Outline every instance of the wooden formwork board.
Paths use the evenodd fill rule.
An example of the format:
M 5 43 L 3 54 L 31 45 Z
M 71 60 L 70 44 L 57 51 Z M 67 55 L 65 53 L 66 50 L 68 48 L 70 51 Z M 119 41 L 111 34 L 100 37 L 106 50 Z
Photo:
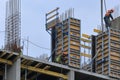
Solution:
M 80 68 L 80 65 L 71 63 L 68 65 L 76 68 Z
M 111 30 L 110 33 L 118 35 L 120 34 L 120 32 Z
M 76 64 L 80 63 L 80 59 L 77 59 L 73 57 L 70 57 L 70 61 L 76 63 Z
M 66 29 L 68 29 L 68 25 L 64 25 L 63 27 L 64 31 Z
M 75 41 L 72 41 L 71 39 L 70 44 L 77 46 L 80 46 L 80 43 Z
M 72 25 L 70 25 L 70 27 L 71 29 L 80 30 L 80 27 Z
M 63 51 L 68 51 L 68 47 L 67 47 L 63 49 L 65 50 Z
M 61 49 L 62 48 L 62 44 L 61 46 L 58 46 L 57 49 Z
M 64 32 L 68 32 L 68 28 L 66 28 L 65 27 Z
M 110 56 L 110 59 L 117 60 L 119 61 L 120 59 L 120 57 L 112 56 Z
M 80 53 L 80 56 L 82 56 L 90 58 L 92 57 L 91 54 L 85 53 Z
M 62 51 L 62 48 L 58 49 L 56 49 L 57 52 Z
M 82 37 L 89 39 L 91 38 L 91 36 L 87 34 L 82 34 Z
M 86 39 L 84 38 L 80 38 L 80 40 L 84 42 L 91 43 L 91 40 Z
M 119 72 L 120 68 L 120 64 L 119 66 L 111 64 L 110 67 L 114 69 L 117 69 Z
M 62 33 L 58 33 L 60 34 L 57 34 L 57 38 L 58 38 L 62 37 Z
M 57 51 L 56 56 L 58 55 L 61 55 L 62 52 L 60 53 L 59 54 Z
M 80 41 L 79 37 L 74 38 L 76 37 L 71 37 L 71 39 L 70 40 L 80 43 Z
M 110 75 L 110 77 L 119 78 L 117 79 L 115 80 L 119 80 L 120 78 L 120 74 L 118 74 L 111 72 Z M 112 80 L 114 80 L 113 78 Z
M 102 59 L 102 56 L 97 57 L 99 56 L 97 56 L 96 60 L 98 60 Z M 104 54 L 104 57 L 108 57 L 109 56 L 106 52 L 106 54 Z
M 118 74 L 120 74 L 120 70 L 113 68 L 109 69 L 111 70 L 111 72 Z
M 68 41 L 68 36 L 64 36 L 64 41 Z
M 104 64 L 104 66 L 108 66 L 109 65 L 108 61 L 105 62 L 98 65 L 96 63 L 96 68 L 102 68 L 102 64 Z
M 80 54 L 79 56 L 75 54 L 70 54 L 70 57 L 73 57 L 77 59 L 80 59 Z
M 99 35 L 97 36 L 97 40 L 108 37 L 108 35 L 106 34 L 102 34 L 104 35 Z
M 60 41 L 57 43 L 57 47 L 62 46 L 62 41 Z
M 112 55 L 115 56 L 119 56 L 120 58 L 120 53 L 115 52 L 111 51 L 110 53 L 112 57 Z
M 80 47 L 76 46 L 70 45 L 70 48 L 77 50 L 80 50 Z
M 77 23 L 75 24 L 80 24 L 80 20 L 76 19 L 70 18 L 70 22 Z
M 78 30 L 71 28 L 70 31 L 76 33 L 80 33 L 80 30 Z
M 64 46 L 67 46 L 68 48 L 68 42 L 66 42 L 65 41 Z
M 64 38 L 64 42 L 68 41 L 68 38 Z
M 58 37 L 59 34 L 60 35 L 62 35 L 62 31 L 58 31 L 56 32 Z
M 65 43 L 69 42 L 68 41 L 68 38 L 66 36 L 63 41 Z
M 91 49 L 91 46 L 87 46 L 87 45 L 80 44 L 81 46 L 82 47 L 87 49 Z
M 113 65 L 120 66 L 120 61 L 114 60 L 111 59 L 111 64 Z
M 102 56 L 102 54 L 101 50 L 96 52 L 98 53 L 97 57 Z M 108 49 L 107 49 L 105 50 L 104 50 L 103 54 L 107 54 L 106 53 L 108 54 Z
M 104 38 L 103 39 L 104 42 L 109 40 L 108 37 L 108 36 Z M 97 43 L 102 43 L 102 38 L 100 39 L 99 40 L 98 38 Z
M 120 38 L 114 37 L 111 36 L 110 38 L 111 40 L 120 41 Z
M 62 51 L 61 50 L 57 50 L 57 55 L 60 54 L 62 54 Z
M 104 76 L 105 75 L 108 75 L 108 69 L 107 69 L 103 71 Z M 102 74 L 102 68 L 101 70 L 97 70 L 96 72 L 100 74 Z
M 70 32 L 70 35 L 74 35 L 78 37 L 80 37 L 80 33 Z
M 60 28 L 58 28 L 57 31 L 57 33 L 62 33 L 62 29 Z
M 111 43 L 110 45 L 113 46 L 120 48 L 120 44 Z

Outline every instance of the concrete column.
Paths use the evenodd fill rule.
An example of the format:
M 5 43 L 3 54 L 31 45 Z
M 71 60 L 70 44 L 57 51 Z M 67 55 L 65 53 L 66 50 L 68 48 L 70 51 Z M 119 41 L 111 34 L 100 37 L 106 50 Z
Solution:
M 68 74 L 68 80 L 75 80 L 75 72 L 71 70 Z
M 20 77 L 21 67 L 21 59 L 20 58 L 16 60 L 17 61 L 13 63 L 13 65 L 7 68 L 7 79 L 5 80 L 20 80 L 21 75 Z

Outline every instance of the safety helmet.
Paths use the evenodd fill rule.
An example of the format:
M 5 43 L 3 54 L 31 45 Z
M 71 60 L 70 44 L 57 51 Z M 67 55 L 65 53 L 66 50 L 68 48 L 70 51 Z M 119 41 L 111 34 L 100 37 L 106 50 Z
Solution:
M 109 13 L 111 13 L 111 10 L 106 11 Z
M 112 14 L 114 11 L 114 9 L 109 10 L 111 11 Z

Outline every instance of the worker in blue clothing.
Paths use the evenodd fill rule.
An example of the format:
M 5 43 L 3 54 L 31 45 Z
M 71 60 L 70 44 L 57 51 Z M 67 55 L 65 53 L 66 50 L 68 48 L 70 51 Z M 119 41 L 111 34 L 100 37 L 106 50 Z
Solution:
M 108 30 L 111 26 L 111 23 L 110 18 L 113 20 L 112 12 L 113 14 L 114 10 L 112 9 L 110 10 L 108 10 L 105 15 L 104 18 L 105 25 L 107 30 L 108 32 Z

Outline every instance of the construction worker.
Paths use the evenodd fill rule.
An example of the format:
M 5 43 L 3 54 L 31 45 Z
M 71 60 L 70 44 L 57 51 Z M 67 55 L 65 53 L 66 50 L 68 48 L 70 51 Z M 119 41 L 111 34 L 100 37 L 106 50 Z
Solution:
M 114 11 L 112 8 L 110 11 L 109 9 L 106 13 L 104 18 L 105 24 L 107 30 L 108 32 L 109 27 L 111 27 L 110 17 L 113 21 L 113 17 L 112 14 Z

